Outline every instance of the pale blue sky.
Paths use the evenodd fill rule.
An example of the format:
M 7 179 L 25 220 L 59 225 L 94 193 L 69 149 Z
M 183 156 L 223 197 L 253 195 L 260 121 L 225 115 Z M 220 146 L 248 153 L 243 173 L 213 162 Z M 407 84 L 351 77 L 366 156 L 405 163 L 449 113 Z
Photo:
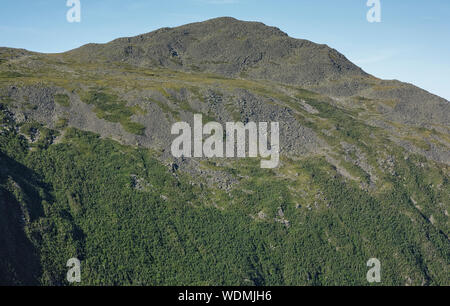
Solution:
M 366 5 L 367 0 L 170 0 L 81 0 L 81 23 L 68 23 L 66 19 L 66 0 L 0 0 L 0 46 L 23 48 L 34 51 L 45 52 L 59 52 L 68 50 L 90 42 L 103 43 L 122 36 L 131 36 L 149 32 L 161 27 L 170 27 L 222 16 L 230 16 L 244 20 L 260 21 L 272 26 L 276 26 L 293 37 L 307 39 L 314 42 L 326 44 L 338 50 L 369 73 L 381 78 L 399 80 L 412 83 L 450 100 L 450 0 L 380 0 L 382 11 L 381 23 L 368 23 L 365 16 L 369 9 Z

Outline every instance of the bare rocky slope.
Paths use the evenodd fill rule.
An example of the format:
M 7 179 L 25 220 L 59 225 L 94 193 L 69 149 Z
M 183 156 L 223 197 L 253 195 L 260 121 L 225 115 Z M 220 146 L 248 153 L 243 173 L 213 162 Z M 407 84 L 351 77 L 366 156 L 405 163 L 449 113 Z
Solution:
M 66 53 L 76 59 L 89 62 L 123 62 L 140 67 L 163 67 L 176 70 L 214 73 L 229 77 L 235 77 L 256 80 L 266 80 L 308 88 L 324 94 L 339 97 L 358 96 L 399 101 L 391 115 L 397 120 L 414 123 L 431 123 L 449 125 L 449 115 L 450 107 L 447 101 L 412 85 L 394 81 L 382 81 L 370 76 L 340 53 L 326 45 L 321 45 L 305 40 L 292 38 L 278 28 L 270 27 L 258 22 L 247 22 L 225 17 L 173 28 L 166 28 L 134 37 L 120 38 L 107 44 L 90 44 Z

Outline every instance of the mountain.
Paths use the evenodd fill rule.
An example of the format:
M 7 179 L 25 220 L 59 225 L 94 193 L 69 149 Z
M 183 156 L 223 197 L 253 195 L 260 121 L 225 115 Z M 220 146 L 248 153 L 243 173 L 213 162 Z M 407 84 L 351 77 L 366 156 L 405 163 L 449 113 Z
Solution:
M 105 45 L 90 44 L 69 52 L 68 54 L 87 61 L 119 61 L 142 67 L 163 67 L 183 71 L 197 71 L 215 73 L 229 77 L 239 77 L 244 75 L 252 79 L 261 79 L 298 85 L 317 84 L 326 80 L 335 80 L 344 77 L 355 78 L 368 76 L 360 68 L 350 62 L 342 55 L 336 51 L 324 45 L 318 45 L 308 41 L 290 38 L 287 34 L 276 28 L 269 27 L 261 23 L 239 21 L 232 18 L 219 18 L 204 22 L 191 24 L 172 29 L 166 28 L 135 37 L 118 39 Z
M 425 123 L 431 120 L 437 123 L 449 125 L 449 117 L 444 115 L 449 112 L 449 102 L 411 85 L 393 81 L 383 81 L 370 76 L 348 60 L 345 56 L 325 45 L 319 45 L 306 40 L 292 38 L 277 28 L 269 27 L 261 23 L 240 21 L 229 17 L 209 20 L 205 22 L 191 24 L 171 29 L 165 28 L 146 34 L 128 38 L 121 38 L 104 45 L 90 44 L 69 52 L 67 54 L 84 62 L 121 62 L 144 68 L 168 68 L 176 71 L 213 73 L 228 77 L 270 81 L 298 86 L 336 97 L 358 96 L 390 100 L 399 100 L 399 104 L 394 111 L 399 120 L 416 123 Z
M 366 285 L 367 259 L 378 258 L 383 266 L 383 285 L 449 285 L 450 265 L 449 218 L 450 106 L 448 101 L 409 84 L 379 79 L 366 73 L 334 49 L 305 40 L 291 38 L 276 27 L 225 17 L 173 28 L 166 28 L 134 37 L 117 39 L 107 44 L 89 44 L 61 54 L 45 54 L 0 47 L 0 186 L 1 234 L 0 284 L 33 284 L 66 285 L 66 261 L 75 256 L 83 262 L 82 284 L 203 285 Z M 171 153 L 171 126 L 180 120 L 192 123 L 194 114 L 203 114 L 203 122 L 280 122 L 280 167 L 261 170 L 258 158 L 174 158 Z

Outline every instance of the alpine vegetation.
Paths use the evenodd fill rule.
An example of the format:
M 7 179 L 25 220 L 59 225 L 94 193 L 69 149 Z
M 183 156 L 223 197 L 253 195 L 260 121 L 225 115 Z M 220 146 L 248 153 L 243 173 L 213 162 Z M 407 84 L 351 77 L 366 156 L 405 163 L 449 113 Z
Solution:
M 171 131 L 172 135 L 180 135 L 172 141 L 171 152 L 174 157 L 193 157 L 200 158 L 204 157 L 209 158 L 217 157 L 221 158 L 225 157 L 230 158 L 236 157 L 241 158 L 247 157 L 255 158 L 259 156 L 263 158 L 271 158 L 267 160 L 261 160 L 261 168 L 274 168 L 278 166 L 279 162 L 279 122 L 271 122 L 270 148 L 268 148 L 269 143 L 268 126 L 268 122 L 249 122 L 245 125 L 241 122 L 227 122 L 225 132 L 222 125 L 217 122 L 209 122 L 203 126 L 202 114 L 194 114 L 194 122 L 193 133 L 192 133 L 190 124 L 186 122 L 177 122 L 172 125 Z M 210 135 L 210 136 L 203 141 L 203 135 Z M 248 135 L 248 147 L 245 143 Z M 193 146 L 193 156 L 192 153 L 192 144 Z M 225 149 L 224 146 L 224 138 L 225 140 Z

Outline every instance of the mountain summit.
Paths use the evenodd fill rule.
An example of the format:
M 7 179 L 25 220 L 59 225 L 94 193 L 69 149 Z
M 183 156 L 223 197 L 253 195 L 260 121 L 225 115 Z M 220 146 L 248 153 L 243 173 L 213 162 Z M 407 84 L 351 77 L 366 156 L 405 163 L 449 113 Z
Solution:
M 263 23 L 242 21 L 229 17 L 223 17 L 173 28 L 164 28 L 142 35 L 126 38 L 120 38 L 106 44 L 89 44 L 65 54 L 76 60 L 95 63 L 102 62 L 120 62 L 143 68 L 166 68 L 178 71 L 212 73 L 232 78 L 242 78 L 256 80 L 265 80 L 299 86 L 327 95 L 338 97 L 361 96 L 369 99 L 374 98 L 397 101 L 396 107 L 390 115 L 397 120 L 407 123 L 425 123 L 449 124 L 449 102 L 412 85 L 395 81 L 382 81 L 366 73 L 333 48 L 305 40 L 292 38 L 277 28 L 267 26 Z
M 292 38 L 277 28 L 267 26 L 258 22 L 252 22 L 240 21 L 230 17 L 223 17 L 173 28 L 163 28 L 150 33 L 128 38 L 121 38 L 106 44 L 90 44 L 67 53 L 84 60 L 91 61 L 105 60 L 110 61 L 119 61 L 142 67 L 163 67 L 185 71 L 197 71 L 215 73 L 230 77 L 247 77 L 257 79 L 263 79 L 295 85 L 313 85 L 346 77 L 350 78 L 367 77 L 368 75 L 338 52 L 325 45 L 316 44 L 306 40 Z

